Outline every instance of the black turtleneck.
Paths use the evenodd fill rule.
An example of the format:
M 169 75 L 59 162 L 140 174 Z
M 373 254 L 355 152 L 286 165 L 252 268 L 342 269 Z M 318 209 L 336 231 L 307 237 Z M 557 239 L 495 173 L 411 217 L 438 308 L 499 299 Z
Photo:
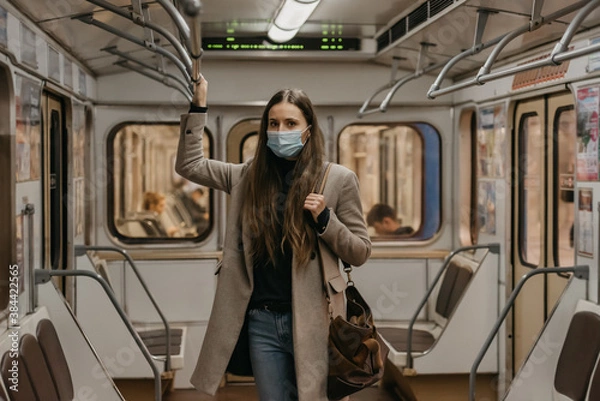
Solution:
M 256 258 L 254 262 L 254 288 L 250 302 L 252 304 L 259 304 L 265 302 L 272 302 L 291 303 L 291 294 L 292 250 L 290 244 L 286 241 L 283 251 L 280 246 L 276 246 L 274 260 L 267 255 L 261 258 Z M 277 157 L 275 165 L 277 172 L 281 178 L 282 186 L 276 198 L 276 212 L 279 223 L 277 229 L 278 236 L 275 240 L 275 244 L 280 244 L 283 237 L 283 224 L 286 200 L 293 180 L 293 172 L 296 162 Z

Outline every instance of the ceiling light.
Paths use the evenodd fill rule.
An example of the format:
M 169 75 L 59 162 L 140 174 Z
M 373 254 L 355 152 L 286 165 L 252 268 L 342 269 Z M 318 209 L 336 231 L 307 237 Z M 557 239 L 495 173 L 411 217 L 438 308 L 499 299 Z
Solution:
M 281 8 L 280 8 L 268 33 L 269 38 L 273 41 L 279 43 L 286 42 L 292 39 L 296 34 L 300 28 L 308 19 L 318 5 L 320 0 L 285 0 Z

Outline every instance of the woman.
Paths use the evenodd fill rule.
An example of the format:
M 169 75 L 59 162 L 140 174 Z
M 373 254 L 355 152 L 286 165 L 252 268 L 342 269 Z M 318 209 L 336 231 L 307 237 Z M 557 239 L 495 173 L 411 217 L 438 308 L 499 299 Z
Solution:
M 370 255 L 371 246 L 363 217 L 357 177 L 352 171 L 333 164 L 322 195 L 312 192 L 323 172 L 324 139 L 309 98 L 301 90 L 282 90 L 275 94 L 268 103 L 263 113 L 255 157 L 247 163 L 235 164 L 206 159 L 203 155 L 202 135 L 206 120 L 206 102 L 207 82 L 202 78 L 196 87 L 195 100 L 188 115 L 182 115 L 181 132 L 176 167 L 178 173 L 193 182 L 224 191 L 231 195 L 222 260 L 213 308 L 197 365 L 191 381 L 198 390 L 214 395 L 227 368 L 238 365 L 245 355 L 243 340 L 248 339 L 249 354 L 257 388 L 261 401 L 325 401 L 328 364 L 327 344 L 329 317 L 343 313 L 343 291 L 345 283 L 338 266 L 338 257 L 354 265 L 362 265 Z M 335 292 L 330 312 L 325 296 L 319 259 L 323 260 L 323 268 L 329 283 Z

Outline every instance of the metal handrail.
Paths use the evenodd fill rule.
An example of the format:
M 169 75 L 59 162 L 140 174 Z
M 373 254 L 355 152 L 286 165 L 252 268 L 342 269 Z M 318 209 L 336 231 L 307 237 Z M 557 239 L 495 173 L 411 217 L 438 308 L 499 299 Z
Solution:
M 131 60 L 121 60 L 112 64 L 131 70 L 163 84 L 176 90 L 184 96 L 188 102 L 192 102 L 192 95 L 186 87 L 182 88 L 177 80 L 173 84 L 172 79 L 172 75 L 168 74 L 164 74 L 160 72 L 141 64 L 142 63 Z M 141 65 L 141 67 L 137 67 L 129 63 L 131 62 L 135 62 Z
M 168 322 L 151 293 L 130 255 L 124 250 L 115 247 L 107 246 L 83 245 L 75 245 L 74 250 L 76 256 L 81 256 L 85 255 L 87 251 L 102 251 L 120 253 L 127 261 L 138 279 L 138 280 L 160 317 L 166 330 L 166 352 L 165 371 L 171 371 L 170 338 L 170 327 Z
M 191 78 L 194 83 L 198 83 L 200 81 L 201 73 L 201 58 L 203 54 L 203 51 L 201 43 L 201 23 L 200 19 L 201 9 L 201 4 L 200 0 L 184 0 L 183 5 L 184 13 L 191 19 L 190 24 L 190 48 L 189 48 L 193 61 Z M 198 95 L 194 89 L 194 96 Z
M 407 350 L 407 366 L 409 369 L 413 369 L 412 346 L 412 338 L 413 328 L 419 315 L 421 310 L 426 304 L 430 295 L 431 295 L 440 279 L 447 268 L 452 258 L 457 254 L 461 252 L 482 249 L 488 249 L 489 252 L 496 254 L 500 253 L 500 243 L 492 243 L 490 244 L 480 244 L 461 247 L 451 252 L 446 258 L 443 265 L 440 269 L 411 319 L 408 327 Z M 479 262 L 482 263 L 483 259 Z
M 137 45 L 167 58 L 178 68 L 186 79 L 186 81 L 191 79 L 191 75 L 183 61 L 169 51 L 154 43 L 150 43 L 126 32 L 123 32 L 112 26 L 95 19 L 93 13 L 80 15 L 73 18 L 90 25 L 95 26 L 106 31 Z
M 486 10 L 481 10 L 478 16 L 475 35 L 474 42 L 472 47 L 463 51 L 450 59 L 438 75 L 427 94 L 428 98 L 433 98 L 429 95 L 434 91 L 437 91 L 441 86 L 444 79 L 453 66 L 465 58 L 479 53 L 483 50 L 500 42 L 505 35 L 502 35 L 482 44 L 481 41 L 483 34 L 490 12 Z
M 187 48 L 189 49 L 191 48 L 190 39 L 190 29 L 182 16 L 174 5 L 170 0 L 156 0 L 163 8 L 171 18 L 175 24 L 178 29 L 180 33 L 183 37 Z M 192 0 L 198 2 L 198 0 Z
M 145 20 L 141 18 L 136 18 L 132 17 L 131 13 L 104 0 L 85 0 L 88 2 L 103 8 L 111 12 L 131 21 L 137 25 L 148 28 L 162 35 L 175 49 L 181 58 L 186 68 L 187 72 L 191 75 L 192 71 L 192 61 L 190 57 L 183 46 L 175 36 L 170 31 L 159 25 Z M 188 30 L 188 39 L 189 37 L 189 28 Z
M 506 34 L 500 36 L 486 43 L 483 48 L 488 47 L 494 44 L 499 44 L 487 58 L 485 63 L 475 78 L 440 89 L 442 81 L 452 66 L 462 59 L 470 55 L 471 49 L 461 53 L 453 58 L 449 63 L 449 68 L 445 68 L 441 71 L 436 80 L 427 93 L 428 98 L 433 99 L 439 96 L 472 86 L 477 85 L 481 85 L 494 79 L 535 68 L 541 65 L 546 65 L 548 63 L 544 61 L 523 65 L 497 73 L 490 73 L 491 66 L 497 58 L 501 50 L 512 40 L 521 34 L 537 29 L 558 19 L 583 7 L 590 4 L 590 0 L 581 0 L 562 9 L 543 17 L 541 23 L 537 24 L 528 23 Z M 593 3 L 599 0 L 592 0 Z
M 120 306 L 110 286 L 99 274 L 88 271 L 68 270 L 55 270 L 35 269 L 34 273 L 35 277 L 35 284 L 44 284 L 50 281 L 52 277 L 88 277 L 98 282 L 102 287 L 133 338 L 153 371 L 154 379 L 155 401 L 162 401 L 161 381 L 160 374 L 151 356 L 139 335 L 135 330 L 125 313 Z
M 398 81 L 391 81 L 377 89 L 369 98 L 367 98 L 357 113 L 357 118 L 361 118 L 366 115 L 375 113 L 381 111 L 379 107 L 368 109 L 369 105 L 378 94 L 384 91 L 393 87 Z
M 576 278 L 589 280 L 589 266 L 585 265 L 569 267 L 552 267 L 540 268 L 530 271 L 522 277 L 508 299 L 506 304 L 477 356 L 471 368 L 469 379 L 469 401 L 475 401 L 476 372 L 488 349 L 498 332 L 507 315 L 514 304 L 517 296 L 527 280 L 534 276 L 539 274 L 560 273 L 567 273 L 572 272 Z
M 386 112 L 389 105 L 392 99 L 400 87 L 411 81 L 415 80 L 423 75 L 436 70 L 445 66 L 447 62 L 434 63 L 422 68 L 423 59 L 426 58 L 427 48 L 433 44 L 426 42 L 422 42 L 416 66 L 415 71 L 396 80 L 395 75 L 398 65 L 398 61 L 402 58 L 394 58 L 394 62 L 392 66 L 392 75 L 389 82 L 376 90 L 362 105 L 357 115 L 361 119 L 364 115 L 371 114 L 378 112 Z M 386 95 L 378 107 L 370 109 L 367 108 L 377 95 L 385 90 L 389 90 Z
M 590 3 L 583 7 L 573 19 L 567 28 L 563 36 L 559 42 L 555 47 L 553 54 L 563 53 L 567 50 L 570 43 L 575 35 L 577 30 L 581 25 L 585 19 L 590 14 L 592 10 L 600 5 L 600 1 L 596 0 L 592 0 Z
M 166 79 L 168 78 L 176 82 L 190 95 L 192 94 L 190 85 L 180 77 L 177 76 L 164 71 L 164 69 L 160 69 L 153 66 L 147 63 L 132 56 L 128 53 L 123 52 L 118 50 L 117 46 L 110 46 L 101 49 L 101 50 L 120 57 L 121 58 L 132 62 L 141 66 L 158 74 Z
M 369 109 L 368 107 L 376 96 L 380 93 L 384 91 L 393 87 L 398 81 L 396 78 L 397 70 L 398 72 L 399 62 L 407 58 L 395 56 L 392 59 L 390 78 L 389 82 L 379 88 L 368 98 L 364 102 L 357 113 L 357 117 L 361 118 L 366 115 L 374 113 L 380 111 L 379 107 Z
M 379 107 L 380 112 L 386 112 L 390 102 L 395 94 L 403 85 L 420 77 L 425 74 L 443 67 L 446 63 L 446 61 L 430 65 L 422 69 L 404 77 L 394 84 L 387 94 Z

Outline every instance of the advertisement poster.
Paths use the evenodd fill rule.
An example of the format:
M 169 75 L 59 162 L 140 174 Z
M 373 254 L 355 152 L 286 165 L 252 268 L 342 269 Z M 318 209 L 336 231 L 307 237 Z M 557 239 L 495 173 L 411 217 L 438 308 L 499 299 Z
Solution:
M 38 67 L 37 59 L 36 36 L 35 32 L 27 26 L 22 23 L 20 25 L 20 43 L 21 61 L 26 64 L 37 69 Z
M 591 72 L 595 71 L 600 70 L 600 52 L 596 52 L 588 56 L 588 63 L 587 72 Z M 600 37 L 590 39 L 589 43 L 590 45 L 591 46 L 596 44 L 600 42 Z
M 79 93 L 84 96 L 86 96 L 87 92 L 86 75 L 84 71 L 80 68 L 79 69 Z
M 505 167 L 504 163 L 506 151 L 506 121 L 504 105 L 481 109 L 479 112 L 479 127 L 477 136 L 478 146 L 478 176 L 483 177 L 491 177 L 500 178 L 504 176 L 505 172 Z
M 579 223 L 579 230 L 578 253 L 581 255 L 589 257 L 593 257 L 593 231 L 592 188 L 581 188 L 579 191 L 578 215 Z
M 60 57 L 59 52 L 55 50 L 55 49 L 48 45 L 48 76 L 56 82 L 60 82 Z
M 598 125 L 599 95 L 600 91 L 598 87 L 578 89 L 577 96 L 577 179 L 581 181 L 596 181 L 598 178 Z
M 75 236 L 79 236 L 83 233 L 84 221 L 85 220 L 84 213 L 84 178 L 78 178 L 74 180 L 74 191 L 75 207 L 75 211 L 74 215 L 75 219 L 74 226 Z
M 0 46 L 7 48 L 7 42 L 8 44 L 7 35 L 7 11 L 0 7 Z
M 73 177 L 84 177 L 85 174 L 84 169 L 85 137 L 85 105 L 74 101 L 72 111 L 72 126 L 73 160 Z
M 40 97 L 40 84 L 30 79 L 17 75 L 15 89 L 16 121 L 16 162 L 17 164 L 16 175 L 17 182 L 20 182 L 39 179 L 41 171 L 41 120 Z
M 477 203 L 479 232 L 492 235 L 496 233 L 496 215 L 495 211 L 496 207 L 496 185 L 495 181 L 479 181 L 478 186 L 478 198 Z
M 63 58 L 63 77 L 64 85 L 70 88 L 73 88 L 73 64 L 71 60 L 69 60 L 65 55 Z

